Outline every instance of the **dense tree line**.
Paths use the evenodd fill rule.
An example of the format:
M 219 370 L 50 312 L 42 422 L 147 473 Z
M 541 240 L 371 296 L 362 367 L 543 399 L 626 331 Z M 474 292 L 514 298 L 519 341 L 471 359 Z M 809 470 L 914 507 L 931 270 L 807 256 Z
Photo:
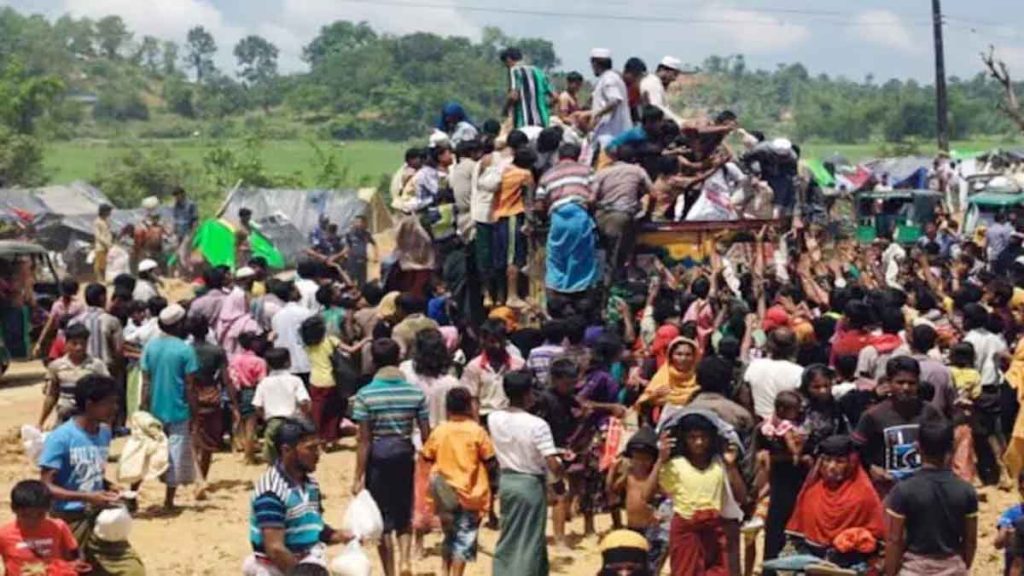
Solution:
M 274 117 L 325 136 L 344 139 L 367 138 L 404 139 L 426 133 L 446 100 L 459 100 L 477 121 L 495 116 L 504 98 L 506 78 L 496 54 L 504 46 L 516 43 L 533 63 L 550 72 L 560 86 L 559 60 L 550 40 L 508 37 L 496 28 L 485 29 L 480 40 L 420 33 L 399 36 L 379 33 L 366 24 L 340 21 L 324 26 L 302 51 L 309 71 L 282 75 L 277 68 L 278 50 L 269 40 L 251 34 L 232 47 L 221 46 L 210 32 L 197 24 L 180 43 L 134 34 L 117 15 L 96 20 L 64 16 L 52 21 L 0 7 L 0 181 L 28 183 L 40 180 L 38 138 L 72 138 L 98 127 L 179 119 L 191 126 L 254 114 Z M 746 125 L 804 140 L 813 138 L 843 143 L 877 140 L 894 142 L 935 136 L 933 88 L 910 80 L 879 83 L 870 77 L 857 81 L 823 75 L 812 76 L 801 64 L 780 65 L 774 70 L 750 70 L 742 56 L 708 58 L 701 66 L 701 73 L 675 94 L 677 105 L 697 114 L 733 108 Z M 1012 133 L 1014 127 L 995 110 L 1001 87 L 980 73 L 969 79 L 950 78 L 951 125 L 954 138 Z M 237 66 L 224 71 L 216 65 L 221 50 L 232 53 Z

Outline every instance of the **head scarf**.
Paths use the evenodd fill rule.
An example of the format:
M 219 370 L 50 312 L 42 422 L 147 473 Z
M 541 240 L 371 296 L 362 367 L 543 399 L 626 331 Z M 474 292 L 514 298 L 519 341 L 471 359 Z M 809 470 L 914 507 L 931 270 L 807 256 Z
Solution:
M 436 128 L 441 131 L 447 132 L 447 118 L 451 117 L 455 118 L 455 123 L 464 122 L 472 123 L 465 111 L 462 105 L 456 102 L 449 102 L 444 104 Z
M 459 332 L 457 328 L 453 326 L 443 326 L 438 329 L 444 339 L 447 350 L 451 353 L 455 352 L 459 344 L 460 337 L 459 336 Z
M 830 546 L 836 537 L 851 528 L 862 528 L 868 530 L 877 539 L 884 538 L 885 532 L 883 506 L 865 470 L 860 464 L 858 456 L 850 448 L 849 442 L 834 436 L 822 442 L 820 451 L 829 455 L 846 455 L 850 461 L 850 476 L 836 489 L 828 489 L 821 471 L 820 457 L 800 492 L 792 515 L 786 527 L 787 532 L 804 539 L 813 546 L 822 547 Z
M 1011 439 L 1004 456 L 1004 461 L 1013 478 L 1017 478 L 1024 468 L 1024 410 L 1019 410 L 1014 424 Z M 1016 347 L 1009 368 L 1005 375 L 1007 383 L 1016 391 L 1018 402 L 1024 402 L 1024 339 L 1020 339 Z
M 643 403 L 652 401 L 655 393 L 663 389 L 668 389 L 669 393 L 664 399 L 664 404 L 679 405 L 686 405 L 698 389 L 696 378 L 696 367 L 700 359 L 700 347 L 694 340 L 683 337 L 677 337 L 667 348 L 667 361 L 661 366 L 652 379 L 638 402 Z M 672 354 L 677 346 L 689 345 L 694 350 L 694 360 L 693 367 L 684 372 L 676 368 L 671 361 Z
M 660 368 L 665 363 L 669 346 L 675 339 L 679 337 L 679 330 L 677 326 L 671 324 L 667 324 L 657 328 L 651 347 L 651 351 L 656 361 L 656 366 Z
M 240 287 L 236 286 L 228 295 L 224 297 L 214 325 L 214 331 L 219 344 L 230 357 L 241 351 L 238 342 L 238 337 L 244 332 L 262 332 L 259 324 L 252 316 L 248 305 L 245 291 Z
M 401 292 L 393 291 L 382 297 L 377 307 L 377 315 L 381 318 L 389 318 L 395 316 L 397 313 L 397 301 L 401 294 Z
M 500 320 L 505 323 L 506 331 L 509 333 L 515 332 L 518 328 L 518 319 L 515 311 L 505 305 L 492 310 L 488 316 L 489 319 L 495 319 Z

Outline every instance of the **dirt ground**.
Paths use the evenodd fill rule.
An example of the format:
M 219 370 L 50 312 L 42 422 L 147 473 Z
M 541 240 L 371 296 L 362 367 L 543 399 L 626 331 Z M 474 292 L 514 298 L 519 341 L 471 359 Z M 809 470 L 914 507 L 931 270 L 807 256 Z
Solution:
M 154 512 L 162 497 L 162 485 L 154 483 L 143 486 L 138 513 L 130 540 L 145 562 L 150 575 L 215 575 L 238 574 L 243 560 L 250 551 L 248 543 L 248 518 L 250 489 L 264 468 L 244 466 L 238 454 L 221 453 L 215 456 L 210 477 L 211 491 L 208 501 L 196 502 L 189 490 L 180 495 L 181 514 L 172 518 L 158 517 Z M 36 476 L 37 472 L 22 453 L 17 437 L 19 425 L 37 420 L 42 398 L 41 383 L 43 372 L 40 362 L 14 364 L 0 382 L 0 505 L 0 523 L 10 520 L 9 495 L 11 486 L 20 479 Z M 340 451 L 323 455 L 316 475 L 325 494 L 326 518 L 329 524 L 339 525 L 347 505 L 355 459 L 355 442 L 348 438 Z M 995 523 L 1000 513 L 1018 500 L 1016 495 L 986 487 L 987 502 L 981 504 L 979 547 L 974 574 L 1001 574 L 1001 554 L 994 549 Z M 581 539 L 582 525 L 578 522 L 569 529 L 575 545 L 572 552 L 562 555 L 549 546 L 553 574 L 583 575 L 596 573 L 600 565 L 596 538 Z M 490 574 L 491 557 L 497 538 L 497 532 L 481 529 L 479 561 L 468 568 L 467 575 L 478 576 Z M 427 536 L 428 558 L 414 564 L 415 574 L 425 576 L 440 573 L 440 537 L 437 533 Z M 598 532 L 609 530 L 608 516 L 598 518 Z M 367 550 L 375 565 L 375 574 L 381 574 L 375 551 Z M 118 452 L 121 443 L 115 443 L 114 454 Z M 340 551 L 340 547 L 334 547 L 332 554 Z

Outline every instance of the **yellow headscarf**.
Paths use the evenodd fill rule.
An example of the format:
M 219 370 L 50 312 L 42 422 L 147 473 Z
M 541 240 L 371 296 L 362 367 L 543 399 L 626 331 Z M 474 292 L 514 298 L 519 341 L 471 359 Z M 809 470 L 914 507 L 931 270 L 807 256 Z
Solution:
M 1003 459 L 1011 478 L 1017 478 L 1024 468 L 1024 410 L 1020 410 L 1017 415 L 1009 444 L 1004 454 Z M 1007 382 L 1017 391 L 1018 402 L 1024 402 L 1024 339 L 1021 339 L 1018 343 L 1013 355 L 1010 366 L 1005 375 Z
M 402 292 L 393 291 L 382 297 L 377 307 L 377 314 L 379 318 L 389 318 L 395 316 L 397 313 L 397 301 Z
M 700 359 L 700 348 L 696 341 L 683 337 L 678 337 L 668 347 L 667 361 L 659 369 L 651 380 L 648 386 L 639 400 L 638 404 L 653 402 L 659 404 L 686 405 L 698 389 L 695 368 Z M 672 355 L 676 347 L 687 344 L 694 350 L 694 368 L 686 372 L 678 370 L 672 363 Z M 658 391 L 668 389 L 668 395 L 661 399 L 657 400 L 653 398 Z
M 516 312 L 512 309 L 506 306 L 502 306 L 496 308 L 491 311 L 488 317 L 490 319 L 495 319 L 500 320 L 505 324 L 507 333 L 515 332 L 518 328 L 518 321 Z

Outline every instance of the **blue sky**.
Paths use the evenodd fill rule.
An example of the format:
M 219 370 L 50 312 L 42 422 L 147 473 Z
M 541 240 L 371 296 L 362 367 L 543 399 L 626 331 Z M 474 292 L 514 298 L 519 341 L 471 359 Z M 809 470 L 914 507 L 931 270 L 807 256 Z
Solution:
M 230 45 L 246 34 L 259 33 L 279 45 L 283 70 L 303 69 L 300 52 L 321 26 L 337 19 L 366 20 L 379 30 L 396 33 L 422 31 L 478 38 L 483 26 L 498 26 L 512 36 L 541 36 L 553 41 L 565 67 L 585 70 L 588 50 L 596 46 L 611 48 L 620 64 L 627 56 L 640 56 L 651 64 L 668 53 L 696 65 L 709 55 L 744 54 L 750 67 L 771 68 L 782 62 L 802 62 L 814 73 L 824 72 L 859 80 L 870 74 L 880 81 L 895 77 L 932 81 L 930 0 L 713 0 L 579 0 L 557 3 L 546 0 L 522 0 L 513 4 L 499 0 L 0 0 L 0 4 L 53 17 L 67 12 L 96 18 L 119 13 L 137 33 L 182 41 L 188 28 L 201 23 L 213 32 L 221 48 L 218 60 L 223 67 L 231 69 Z M 1024 78 L 1024 15 L 1024 0 L 945 0 L 943 9 L 949 16 L 945 30 L 948 74 L 969 77 L 981 70 L 978 53 L 992 43 L 1020 78 Z

